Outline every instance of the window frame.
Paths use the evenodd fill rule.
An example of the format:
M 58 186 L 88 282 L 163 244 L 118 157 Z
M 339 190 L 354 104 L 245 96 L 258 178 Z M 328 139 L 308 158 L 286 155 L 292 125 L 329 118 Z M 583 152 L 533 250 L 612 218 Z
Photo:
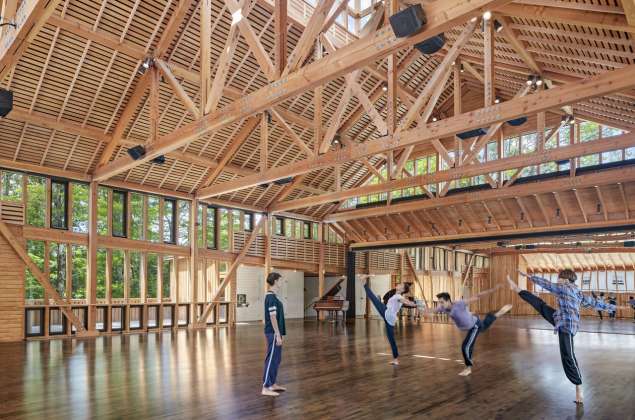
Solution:
M 212 205 L 208 205 L 207 208 L 205 218 L 206 216 L 206 220 L 205 245 L 207 249 L 211 249 L 216 250 L 218 247 L 218 208 Z M 210 214 L 213 214 L 214 225 L 213 228 L 213 242 L 211 246 L 208 240 L 207 229 L 209 229 L 209 218 L 208 220 Z
M 254 228 L 254 214 L 251 212 L 244 211 L 243 214 L 243 230 L 248 232 L 252 232 Z
M 164 244 L 176 244 L 176 239 L 177 231 L 176 227 L 177 219 L 177 200 L 170 198 L 163 198 L 162 203 L 162 218 L 161 222 L 162 226 L 162 233 L 163 237 L 161 239 Z M 172 219 L 170 237 L 169 241 L 165 240 L 166 229 L 165 228 L 165 218 L 167 214 L 165 204 L 168 202 L 172 203 Z

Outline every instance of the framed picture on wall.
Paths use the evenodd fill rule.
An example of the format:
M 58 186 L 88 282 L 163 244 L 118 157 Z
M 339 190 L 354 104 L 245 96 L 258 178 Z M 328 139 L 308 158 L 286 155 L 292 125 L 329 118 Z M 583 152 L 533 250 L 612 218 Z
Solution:
M 248 307 L 249 305 L 246 298 L 246 294 L 237 294 L 237 307 Z

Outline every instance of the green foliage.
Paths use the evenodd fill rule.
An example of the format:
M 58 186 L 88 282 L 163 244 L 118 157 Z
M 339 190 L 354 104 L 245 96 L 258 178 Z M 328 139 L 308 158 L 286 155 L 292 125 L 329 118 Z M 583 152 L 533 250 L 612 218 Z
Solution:
M 220 223 L 219 228 L 219 248 L 224 251 L 229 250 L 229 213 L 227 209 L 219 209 L 218 213 L 220 218 L 219 223 Z
M 147 203 L 147 227 L 148 225 L 147 239 L 151 241 L 156 242 L 160 241 L 159 233 L 160 229 L 159 210 L 160 202 L 159 198 L 155 196 L 148 196 Z
M 162 298 L 171 298 L 171 290 L 172 266 L 174 262 L 174 259 L 164 257 L 162 265 Z
M 27 240 L 26 243 L 26 249 L 28 254 L 40 270 L 44 270 L 45 260 L 45 241 Z M 25 299 L 44 299 L 44 289 L 29 270 L 25 268 Z
M 190 225 L 190 218 L 191 214 L 189 201 L 179 200 L 177 203 L 177 241 L 178 245 L 186 246 L 189 245 Z
M 52 285 L 57 291 L 62 298 L 66 298 L 66 262 L 67 244 L 51 242 L 49 242 L 49 279 Z
M 89 204 L 89 187 L 87 184 L 77 183 L 71 183 L 72 201 L 72 228 L 73 232 L 88 233 Z
M 175 243 L 174 232 L 175 201 L 170 200 L 164 200 L 163 217 L 163 241 L 167 243 Z
M 580 131 L 579 136 L 580 134 L 580 141 L 582 142 L 591 141 L 595 140 L 599 138 L 599 126 L 597 123 L 586 121 L 582 121 L 578 126 Z
M 45 227 L 46 209 L 46 179 L 38 176 L 27 176 L 27 192 L 26 215 L 26 221 L 28 225 L 39 227 Z
M 1 193 L 0 197 L 2 200 L 13 201 L 22 201 L 23 195 L 23 174 L 15 172 L 7 171 L 2 171 L 1 181 Z
M 68 225 L 67 222 L 67 200 L 68 184 L 65 182 L 57 182 L 53 181 L 51 184 L 51 227 L 62 229 L 66 229 Z
M 108 235 L 108 193 L 109 189 L 104 187 L 98 187 L 97 223 L 97 231 L 99 235 Z
M 96 257 L 97 265 L 97 286 L 96 295 L 97 299 L 106 299 L 106 277 L 107 255 L 107 249 L 98 249 Z
M 130 235 L 131 239 L 138 240 L 144 240 L 143 223 L 143 218 L 144 196 L 139 193 L 131 193 L 130 198 Z
M 129 254 L 130 262 L 129 297 L 132 298 L 140 298 L 140 292 L 142 257 L 141 253 L 132 251 Z
M 208 206 L 206 213 L 206 220 L 207 218 L 206 227 L 206 242 L 208 248 L 216 248 L 216 209 Z
M 87 247 L 82 245 L 72 245 L 71 249 L 72 255 L 72 290 L 71 297 L 74 299 L 85 299 L 86 297 L 87 260 Z
M 118 191 L 113 191 L 112 196 L 112 235 L 115 236 L 122 237 L 126 236 L 126 192 Z
M 157 287 L 158 267 L 158 257 L 156 254 L 148 253 L 146 257 L 146 293 L 148 298 L 157 298 L 158 291 Z
M 116 299 L 124 297 L 124 251 L 115 248 L 112 252 L 112 267 L 111 290 L 111 297 Z

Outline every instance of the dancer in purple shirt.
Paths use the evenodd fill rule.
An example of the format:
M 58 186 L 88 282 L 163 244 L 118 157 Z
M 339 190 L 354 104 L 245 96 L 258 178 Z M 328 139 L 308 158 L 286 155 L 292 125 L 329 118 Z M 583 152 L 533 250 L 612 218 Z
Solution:
M 467 376 L 471 374 L 473 365 L 472 358 L 473 351 L 476 339 L 481 332 L 487 330 L 495 320 L 511 310 L 512 306 L 511 304 L 504 305 L 497 313 L 489 312 L 483 320 L 469 311 L 467 304 L 476 301 L 486 295 L 491 293 L 501 286 L 484 291 L 468 299 L 452 302 L 450 295 L 446 292 L 440 293 L 435 296 L 439 299 L 440 306 L 436 308 L 435 312 L 440 312 L 447 313 L 459 329 L 468 332 L 462 344 L 462 352 L 466 368 L 458 374 L 462 376 Z

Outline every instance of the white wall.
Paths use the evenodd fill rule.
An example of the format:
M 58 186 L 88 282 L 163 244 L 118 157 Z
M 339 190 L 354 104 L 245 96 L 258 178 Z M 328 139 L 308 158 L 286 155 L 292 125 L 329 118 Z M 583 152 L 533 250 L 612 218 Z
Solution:
M 237 322 L 259 321 L 263 321 L 264 311 L 264 300 L 265 292 L 264 269 L 261 267 L 247 266 L 243 265 L 238 268 L 237 275 L 237 294 L 246 294 L 246 300 L 249 305 L 245 307 L 237 307 Z M 292 270 L 275 270 L 282 275 L 282 283 L 278 296 L 284 306 L 286 319 L 303 317 L 304 272 L 295 272 Z
M 364 282 L 360 279 L 358 274 L 355 285 L 356 303 L 356 316 L 361 316 L 365 315 L 366 301 L 366 295 L 363 286 Z M 390 288 L 390 275 L 373 275 L 370 280 L 370 286 L 373 291 L 383 297 L 383 296 Z M 318 277 L 306 277 L 304 281 L 305 285 L 305 293 L 304 297 L 305 307 L 314 301 L 318 296 Z M 325 277 L 326 290 L 334 284 L 340 277 Z M 346 279 L 342 284 L 342 290 L 337 294 L 346 299 Z M 308 308 L 305 312 L 305 316 L 310 317 L 315 317 L 316 313 L 312 308 Z

